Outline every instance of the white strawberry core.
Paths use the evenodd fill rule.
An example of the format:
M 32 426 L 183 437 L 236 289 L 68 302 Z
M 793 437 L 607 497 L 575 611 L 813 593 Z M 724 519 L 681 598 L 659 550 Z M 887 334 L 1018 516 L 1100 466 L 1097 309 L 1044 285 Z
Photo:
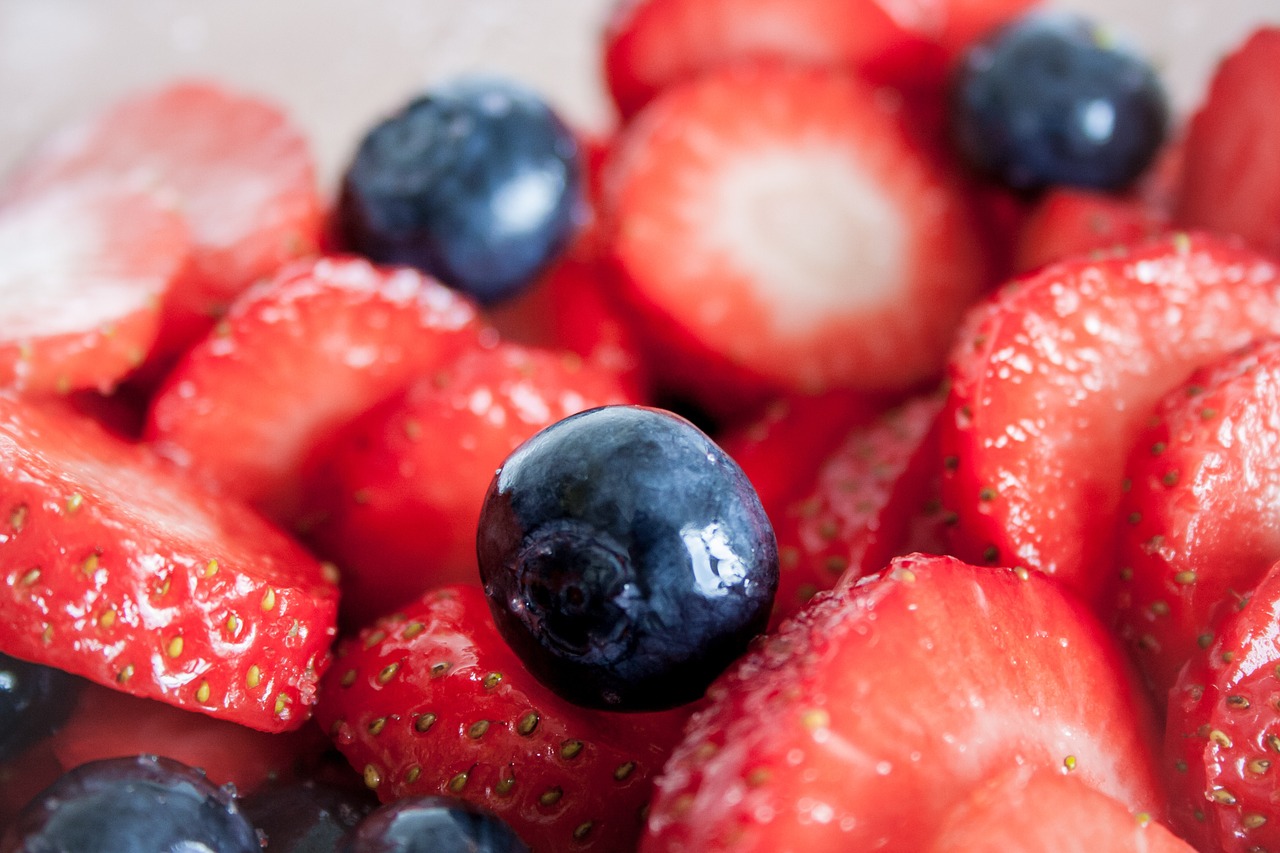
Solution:
M 714 184 L 707 198 L 716 215 L 704 217 L 707 227 L 704 240 L 758 289 L 761 303 L 771 306 L 771 319 L 778 333 L 799 335 L 831 314 L 869 309 L 898 296 L 904 277 L 903 260 L 907 255 L 907 227 L 902 213 L 845 150 L 837 151 L 816 143 L 806 150 L 790 145 L 773 151 L 757 149 L 714 170 Z

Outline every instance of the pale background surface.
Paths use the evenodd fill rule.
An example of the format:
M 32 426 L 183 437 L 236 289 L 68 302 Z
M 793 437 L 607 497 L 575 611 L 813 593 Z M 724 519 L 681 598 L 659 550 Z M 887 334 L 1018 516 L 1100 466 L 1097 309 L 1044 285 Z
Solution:
M 607 128 L 611 114 L 600 82 L 597 32 L 612 0 L 0 0 L 0 171 L 6 170 L 25 149 L 54 127 L 119 94 L 182 74 L 211 74 L 282 103 L 310 135 L 326 183 L 338 172 L 364 128 L 429 82 L 468 70 L 514 75 L 546 94 L 573 123 L 589 128 Z M 1147 50 L 1164 71 L 1178 111 L 1183 114 L 1197 102 L 1204 80 L 1220 54 L 1260 21 L 1280 22 L 1280 0 L 1054 0 L 1055 4 L 1080 10 L 1106 21 Z

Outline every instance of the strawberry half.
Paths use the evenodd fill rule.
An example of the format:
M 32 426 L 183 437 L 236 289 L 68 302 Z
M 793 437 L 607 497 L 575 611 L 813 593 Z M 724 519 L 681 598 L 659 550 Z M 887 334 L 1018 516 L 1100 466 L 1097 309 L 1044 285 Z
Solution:
M 290 264 L 264 285 L 244 293 L 213 332 L 185 355 L 153 398 L 143 434 L 161 454 L 181 464 L 204 484 L 253 504 L 282 522 L 296 519 L 300 500 L 302 468 L 309 454 L 355 416 L 445 364 L 478 340 L 478 322 L 473 304 L 453 291 L 411 269 L 383 269 L 357 258 L 327 258 Z
M 1118 626 L 1162 706 L 1184 662 L 1211 642 L 1221 618 L 1235 612 L 1273 563 L 1280 559 L 1280 520 L 1274 511 L 1280 499 L 1280 459 L 1276 426 L 1280 421 L 1280 339 L 1267 339 L 1194 374 L 1187 383 L 1169 392 L 1157 405 L 1153 419 L 1138 438 L 1125 469 L 1125 489 L 1120 508 Z
M 1110 612 L 1116 573 L 1114 543 L 1122 483 L 1117 474 L 1158 399 L 1196 369 L 1262 336 L 1280 332 L 1280 269 L 1252 251 L 1214 237 L 1178 235 L 1094 259 L 1080 258 L 1049 266 L 1013 282 L 973 313 L 955 348 L 950 368 L 951 389 L 940 431 L 945 470 L 942 485 L 943 502 L 959 519 L 953 529 L 956 554 L 972 561 L 1032 567 L 1053 575 L 1086 599 Z
M 48 393 L 90 388 L 108 391 L 141 363 L 157 337 L 161 303 L 187 272 L 191 244 L 183 219 L 154 195 L 85 182 L 44 192 L 0 207 L 0 385 L 26 392 Z
M 0 651 L 80 675 L 105 685 L 267 731 L 295 730 L 308 718 L 335 633 L 337 588 L 323 566 L 291 539 L 236 502 L 206 495 L 142 447 L 120 441 L 86 420 L 44 413 L 16 399 L 0 397 L 0 558 L 5 581 L 0 599 Z
M 644 853 L 854 850 L 914 853 L 927 849 L 945 814 L 984 781 L 1023 765 L 1069 772 L 1130 808 L 1160 814 L 1165 799 L 1157 773 L 1155 720 L 1117 643 L 1091 615 L 1053 583 L 1035 573 L 969 566 L 951 558 L 915 555 L 895 560 L 884 572 L 821 597 L 740 661 L 709 690 L 710 708 L 695 713 L 661 776 L 641 849 Z
M 699 403 L 724 408 L 726 398 L 821 392 L 836 387 L 901 390 L 939 373 L 954 324 L 983 286 L 988 271 L 970 200 L 954 175 L 916 142 L 900 98 L 837 72 L 771 65 L 724 69 L 664 92 L 621 134 L 606 173 L 604 234 L 624 298 L 631 306 L 661 380 L 699 394 Z
M 314 468 L 305 475 L 307 538 L 319 553 L 337 563 L 342 573 L 344 623 L 360 626 L 416 599 L 429 588 L 454 583 L 479 583 L 475 526 L 494 472 L 520 443 L 557 420 L 592 407 L 636 401 L 618 375 L 567 353 L 502 343 L 465 352 L 452 363 L 355 419 L 319 452 Z
M 1051 189 L 1041 197 L 1021 224 L 1015 243 L 1013 264 L 1016 272 L 1031 271 L 1051 262 L 1143 241 L 1157 236 L 1168 229 L 1167 215 L 1139 197 L 1120 196 L 1089 190 L 1065 187 Z
M 1240 853 L 1280 848 L 1280 820 L 1276 820 L 1276 765 L 1280 751 L 1280 716 L 1276 704 L 1280 681 L 1280 650 L 1275 639 L 1280 635 L 1280 568 L 1271 567 L 1241 611 L 1225 622 L 1215 643 L 1192 658 L 1171 691 L 1166 736 L 1166 760 L 1172 798 L 1171 807 L 1174 824 L 1198 850 Z
M 416 794 L 460 797 L 504 817 L 534 852 L 634 849 L 656 773 L 678 737 L 687 711 L 631 714 L 586 710 L 560 699 L 532 677 L 497 633 L 483 592 L 474 585 L 435 589 L 397 616 L 381 619 L 338 647 L 336 664 L 325 679 L 317 718 L 383 803 Z

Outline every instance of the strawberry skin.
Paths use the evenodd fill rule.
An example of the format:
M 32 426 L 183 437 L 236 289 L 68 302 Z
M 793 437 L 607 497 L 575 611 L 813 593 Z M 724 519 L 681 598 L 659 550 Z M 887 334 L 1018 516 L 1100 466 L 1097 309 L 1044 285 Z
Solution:
M 236 502 L 205 495 L 144 448 L 122 442 L 86 420 L 44 413 L 16 399 L 0 397 L 0 557 L 5 582 L 0 599 L 0 651 L 61 669 L 119 689 L 267 731 L 294 730 L 307 720 L 336 629 L 337 588 L 323 566 L 291 539 Z
M 205 485 L 253 504 L 282 523 L 296 520 L 300 499 L 300 474 L 308 455 L 351 419 L 475 345 L 480 330 L 473 303 L 435 281 L 409 269 L 379 268 L 362 259 L 341 257 L 296 262 L 280 270 L 272 280 L 243 294 L 216 329 L 184 356 L 152 400 L 143 435 L 163 455 L 179 463 Z
M 1262 336 L 1280 332 L 1280 270 L 1264 258 L 1232 242 L 1208 236 L 1178 234 L 1097 258 L 1080 258 L 1051 265 L 1012 282 L 971 315 L 956 344 L 949 369 L 951 389 L 939 432 L 945 468 L 941 491 L 945 507 L 956 514 L 953 542 L 957 555 L 974 562 L 1025 566 L 1049 573 L 1109 614 L 1116 576 L 1114 540 L 1122 483 L 1116 474 L 1159 398 L 1197 368 Z
M 603 222 L 607 250 L 660 382 L 692 394 L 703 406 L 732 407 L 734 397 L 754 401 L 782 393 L 817 393 L 839 387 L 898 392 L 939 373 L 954 324 L 980 291 L 988 270 L 970 199 L 954 174 L 917 142 L 901 100 L 835 71 L 766 65 L 723 69 L 666 91 L 621 133 L 607 168 Z
M 1038 200 L 1022 224 L 1017 236 L 1013 263 L 1016 272 L 1030 271 L 1051 262 L 1150 239 L 1168 229 L 1167 215 L 1139 197 L 1118 196 L 1096 191 L 1065 187 L 1050 190 Z
M 1165 747 L 1173 823 L 1198 850 L 1237 853 L 1280 849 L 1280 822 L 1277 818 L 1275 766 L 1280 748 L 1280 724 L 1276 704 L 1280 674 L 1280 650 L 1275 639 L 1280 633 L 1280 569 L 1271 567 L 1241 610 L 1225 622 L 1216 641 L 1190 660 L 1171 691 Z
M 709 690 L 710 707 L 695 713 L 660 778 L 641 851 L 756 851 L 875 850 L 914 853 L 927 848 L 945 813 L 985 780 L 1021 765 L 1068 771 L 1129 807 L 1160 815 L 1164 797 L 1157 772 L 1154 719 L 1118 645 L 1094 618 L 1052 582 L 1033 572 L 969 566 L 951 558 L 913 555 L 895 560 L 885 571 L 821 597 L 747 655 Z
M 103 184 L 83 183 L 50 190 L 0 206 L 0 371 L 0 385 L 28 393 L 63 393 L 80 389 L 109 390 L 140 364 L 156 339 L 160 323 L 160 304 L 187 274 L 191 245 L 183 218 L 155 195 Z
M 1280 424 L 1280 339 L 1266 339 L 1199 371 L 1161 399 L 1149 424 L 1138 438 L 1126 466 L 1118 549 L 1121 572 L 1117 625 L 1162 705 L 1184 662 L 1213 639 L 1218 621 L 1237 609 L 1255 585 L 1280 556 L 1280 521 L 1274 509 L 1280 500 L 1280 459 L 1276 424 Z
M 627 714 L 586 710 L 570 704 L 539 685 L 497 633 L 483 593 L 477 586 L 452 586 L 434 590 L 395 616 L 381 619 L 338 647 L 336 663 L 324 681 L 317 719 L 383 803 L 413 795 L 458 796 L 505 818 L 534 852 L 634 849 L 654 777 L 679 735 L 686 711 Z

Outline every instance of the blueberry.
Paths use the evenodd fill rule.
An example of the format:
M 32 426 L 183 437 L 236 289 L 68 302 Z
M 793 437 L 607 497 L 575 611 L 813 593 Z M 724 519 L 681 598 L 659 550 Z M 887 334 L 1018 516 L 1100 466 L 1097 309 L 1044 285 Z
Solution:
M 534 93 L 511 82 L 487 78 L 465 78 L 420 96 L 366 133 L 342 180 L 337 223 L 346 246 L 380 263 L 412 265 L 487 304 L 513 295 L 530 283 L 566 247 L 583 218 L 582 183 L 579 143 L 559 117 Z
M 335 853 L 347 834 L 378 805 L 366 788 L 362 791 L 309 780 L 275 783 L 259 788 L 240 800 L 239 807 L 264 839 L 266 849 L 272 853 Z
M 1165 92 L 1150 63 L 1114 40 L 1112 35 L 1083 17 L 1065 12 L 1037 12 L 1024 15 L 975 44 L 965 55 L 952 86 L 951 133 L 961 156 L 976 169 L 1016 189 L 1034 191 L 1050 185 L 1066 185 L 1114 191 L 1128 185 L 1149 165 L 1166 137 L 1170 110 Z
M 20 660 L 0 653 L 0 761 L 8 760 L 57 729 L 69 716 L 79 692 L 80 680 L 60 670 Z
M 507 824 L 498 817 L 462 801 L 438 796 L 404 798 L 378 808 L 366 817 L 348 836 L 341 853 L 528 853 L 528 848 Z
M 756 494 L 742 470 L 703 433 L 685 419 L 664 410 L 635 406 L 608 406 L 570 416 L 534 435 L 507 458 L 490 485 L 481 513 L 477 544 L 481 577 L 499 630 L 536 677 L 567 700 L 590 707 L 624 710 L 657 710 L 693 701 L 766 625 L 778 581 L 777 540 Z
M 5 837 L 4 853 L 170 853 L 177 851 L 203 851 L 207 853 L 260 853 L 261 846 L 254 829 L 237 808 L 230 789 L 215 787 L 202 773 L 172 760 L 149 755 L 93 761 L 65 773 L 25 807 Z

